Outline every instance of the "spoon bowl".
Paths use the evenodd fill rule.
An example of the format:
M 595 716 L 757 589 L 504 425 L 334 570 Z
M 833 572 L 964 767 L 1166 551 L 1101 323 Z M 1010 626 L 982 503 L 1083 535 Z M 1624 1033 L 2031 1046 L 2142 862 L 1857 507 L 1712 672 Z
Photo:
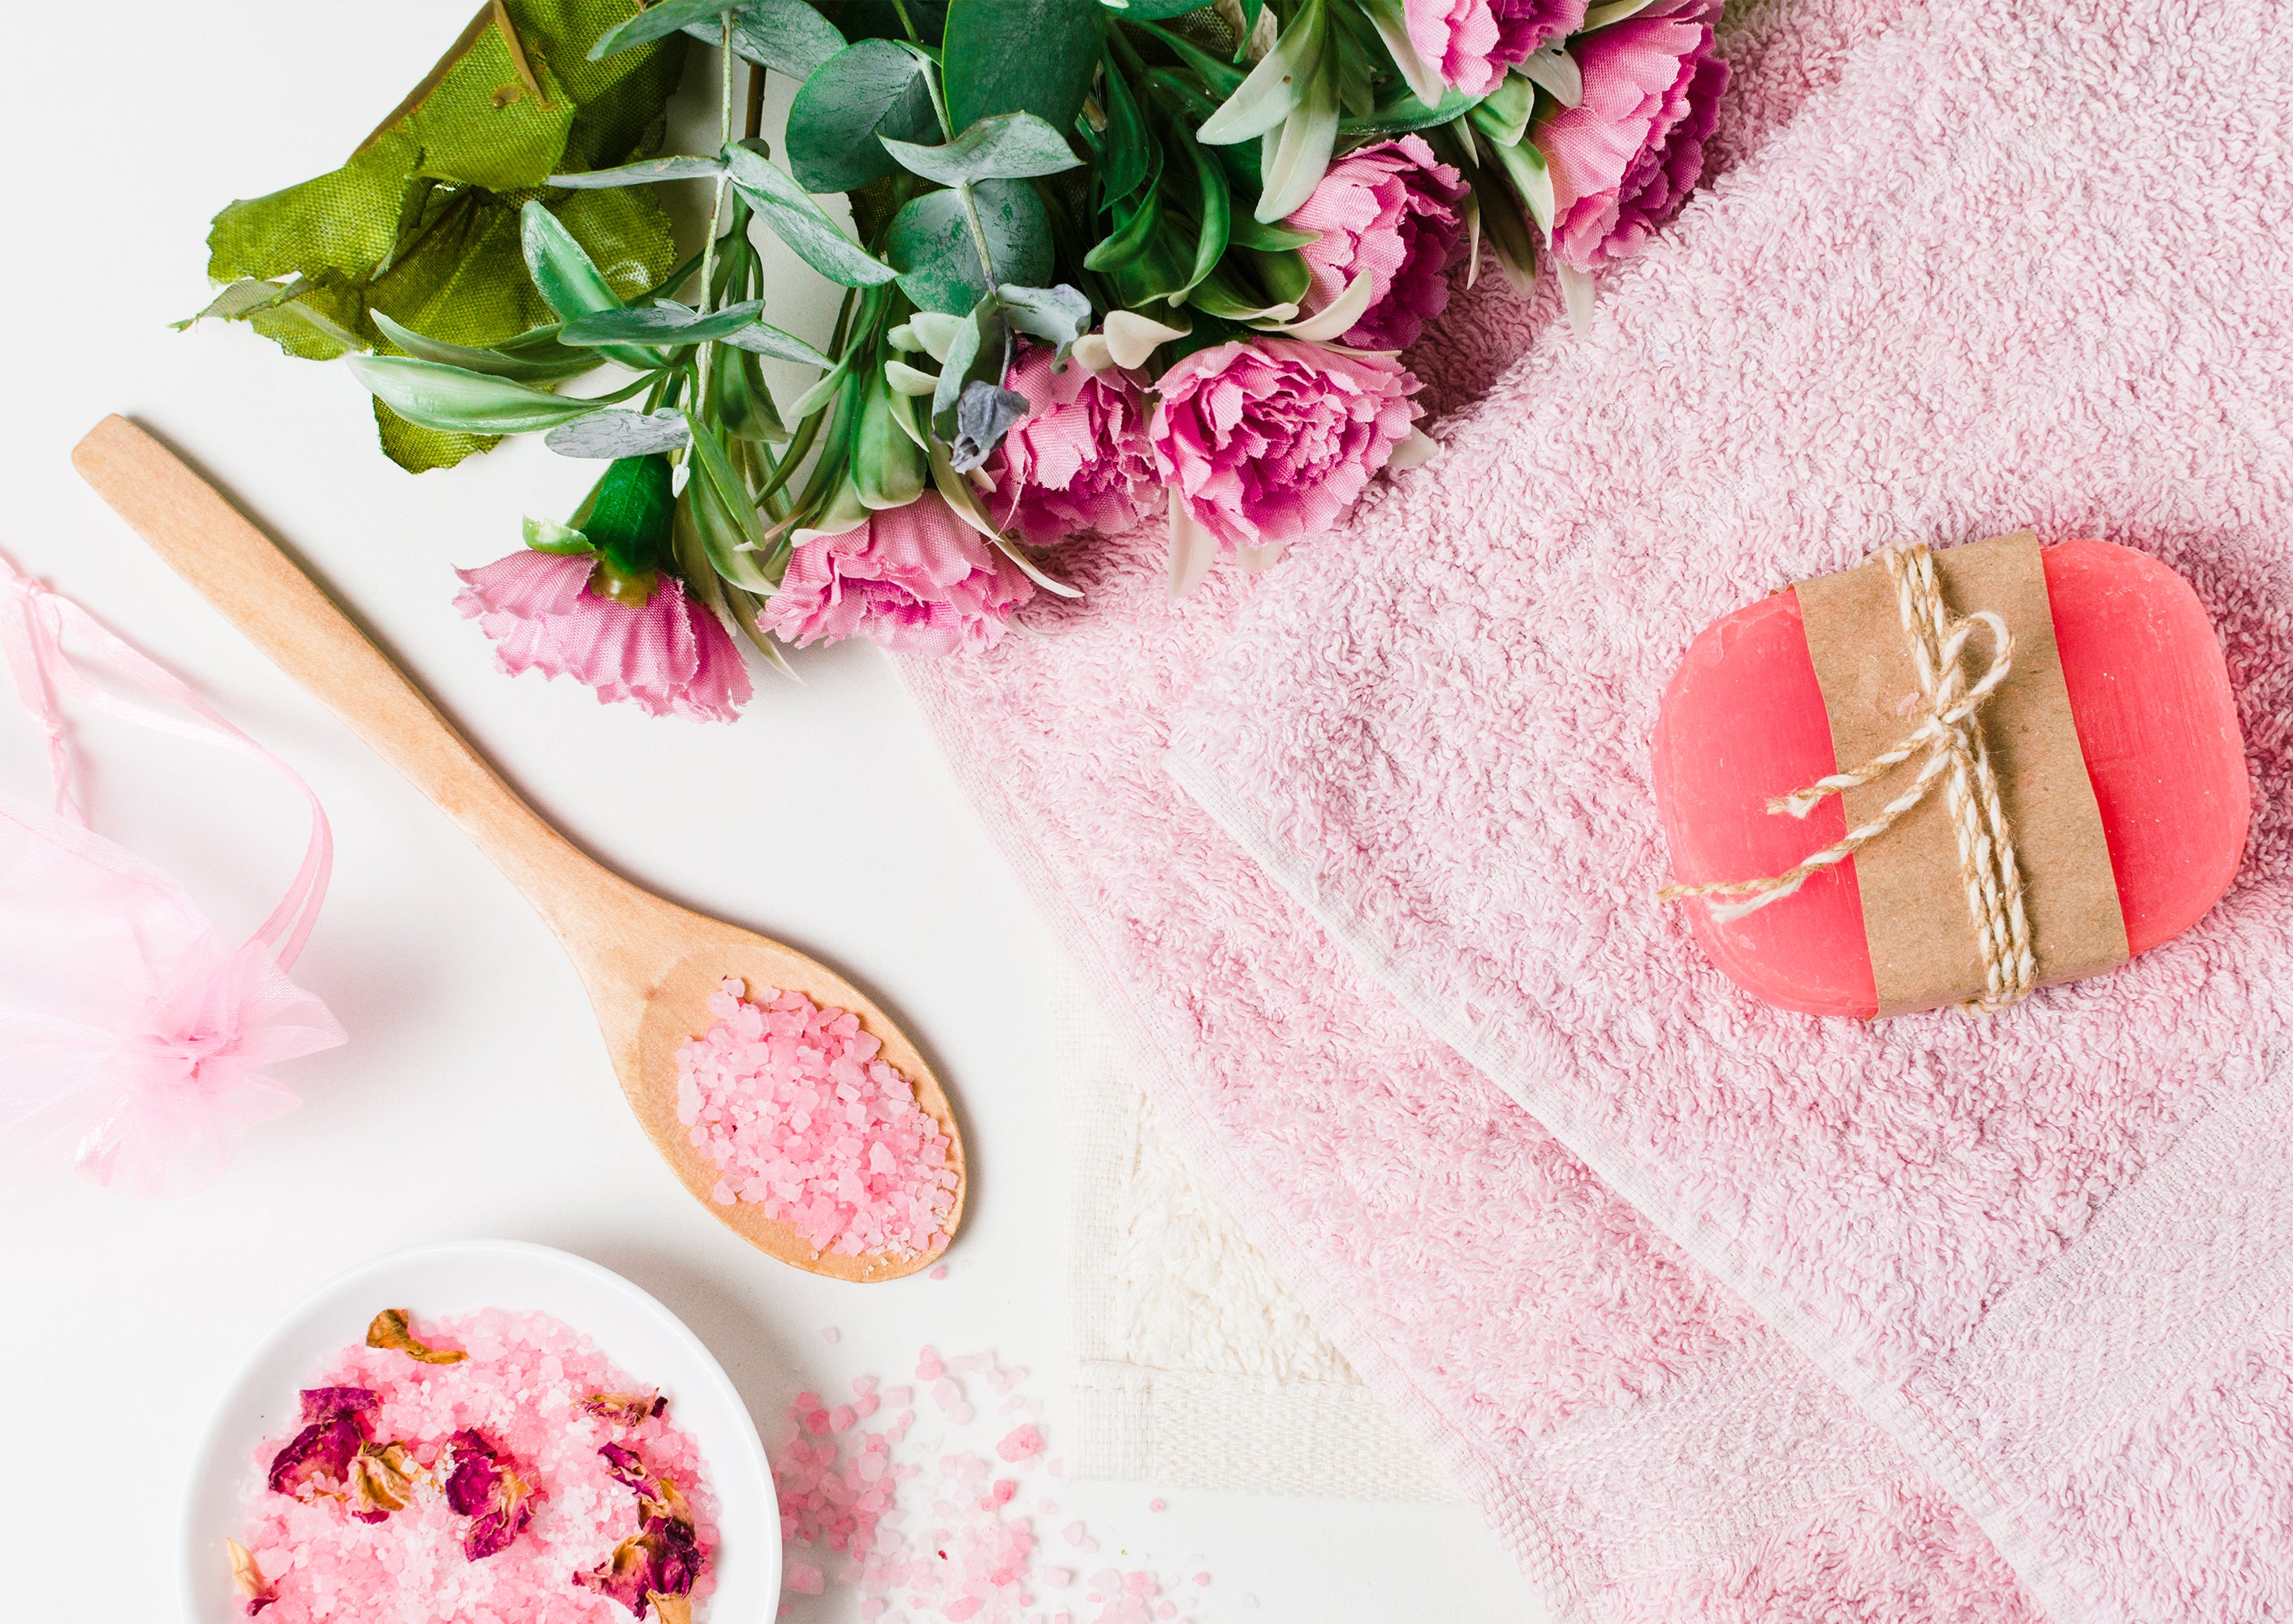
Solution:
M 962 1140 L 944 1092 L 910 1038 L 871 1000 L 836 972 L 781 943 L 680 907 L 638 888 L 575 848 L 528 806 L 409 678 L 283 551 L 172 451 L 135 425 L 115 414 L 96 426 L 72 452 L 79 474 L 181 576 L 452 818 L 535 907 L 560 940 L 584 981 L 617 1076 L 642 1128 L 687 1189 L 719 1219 L 762 1250 L 807 1271 L 862 1282 L 895 1279 L 934 1264 L 944 1253 L 827 1255 L 752 1203 L 716 1201 L 718 1170 L 695 1149 L 677 1114 L 677 1049 L 712 1024 L 707 1002 L 727 977 L 744 980 L 751 995 L 763 988 L 799 991 L 820 1005 L 851 1011 L 913 1087 L 919 1105 L 948 1139 L 955 1203 L 942 1230 L 952 1240 L 962 1218 L 967 1190 Z

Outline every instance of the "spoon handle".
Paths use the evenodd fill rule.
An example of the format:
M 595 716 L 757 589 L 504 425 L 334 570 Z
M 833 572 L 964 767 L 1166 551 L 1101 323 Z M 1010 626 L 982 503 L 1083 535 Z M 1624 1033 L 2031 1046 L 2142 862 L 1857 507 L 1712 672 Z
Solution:
M 574 925 L 572 906 L 612 877 L 564 840 L 523 801 L 397 666 L 284 551 L 163 444 L 124 417 L 112 414 L 75 447 L 71 459 L 83 478 L 184 579 L 289 676 L 321 702 L 455 821 L 554 927 Z

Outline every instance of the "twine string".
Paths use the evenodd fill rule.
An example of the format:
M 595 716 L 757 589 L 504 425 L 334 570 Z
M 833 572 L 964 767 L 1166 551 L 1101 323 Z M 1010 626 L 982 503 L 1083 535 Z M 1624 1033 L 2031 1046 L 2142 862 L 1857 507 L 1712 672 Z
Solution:
M 1979 712 L 2011 673 L 2014 644 L 2003 618 L 1989 610 L 1954 618 L 1945 605 L 1930 551 L 1923 543 L 1887 548 L 1881 556 L 1897 589 L 1900 619 L 1913 655 L 1921 718 L 1901 738 L 1854 768 L 1827 776 L 1768 803 L 1768 812 L 1804 818 L 1827 798 L 1884 778 L 1916 757 L 1923 758 L 1910 784 L 1869 819 L 1782 873 L 1752 879 L 1667 886 L 1657 893 L 1662 901 L 1736 897 L 1735 902 L 1706 901 L 1712 916 L 1722 922 L 1740 918 L 1790 896 L 1810 877 L 1840 863 L 1882 837 L 1922 802 L 1940 780 L 1956 840 L 1968 911 L 1984 970 L 1984 988 L 1965 1006 L 1974 1012 L 1993 1013 L 2026 997 L 2035 986 L 2035 961 L 2012 833 L 1980 724 Z M 1981 679 L 1968 683 L 1961 657 L 1977 629 L 1988 635 L 1990 658 Z

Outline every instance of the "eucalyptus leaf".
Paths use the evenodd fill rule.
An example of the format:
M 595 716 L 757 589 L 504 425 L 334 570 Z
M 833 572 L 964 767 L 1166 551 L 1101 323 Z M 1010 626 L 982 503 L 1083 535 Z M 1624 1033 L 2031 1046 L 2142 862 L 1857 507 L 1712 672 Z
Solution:
M 800 84 L 822 63 L 846 47 L 845 36 L 806 0 L 746 0 L 733 15 L 733 43 L 735 53 L 747 61 L 788 75 Z M 721 25 L 711 17 L 685 24 L 685 32 L 712 45 L 721 45 Z
M 1057 129 L 1031 113 L 1020 112 L 983 118 L 946 144 L 931 147 L 879 136 L 884 147 L 906 170 L 949 187 L 991 179 L 1025 179 L 1059 173 L 1082 165 Z
M 802 339 L 760 321 L 752 321 L 723 336 L 722 343 L 751 353 L 825 369 L 834 365 L 831 358 Z
M 662 0 L 604 33 L 587 53 L 589 61 L 596 61 L 675 34 L 706 19 L 716 22 L 723 13 L 737 9 L 729 0 Z
M 950 443 L 950 461 L 958 473 L 967 473 L 984 463 L 1010 427 L 1025 418 L 1032 405 L 1025 396 L 981 379 L 967 385 L 956 409 L 956 433 Z
M 689 429 L 683 411 L 669 407 L 649 414 L 617 410 L 601 410 L 561 425 L 547 433 L 543 444 L 559 455 L 579 459 L 620 459 L 680 450 L 690 442 Z
M 862 39 L 827 61 L 806 78 L 790 108 L 785 145 L 790 168 L 806 191 L 821 193 L 850 191 L 897 171 L 898 165 L 878 138 L 926 142 L 940 133 L 920 60 L 888 39 Z
M 951 126 L 960 132 L 984 117 L 1027 111 L 1063 131 L 1079 114 L 1103 49 L 1106 13 L 1096 0 L 951 0 L 943 40 L 943 86 Z
M 425 427 L 452 432 L 496 435 L 547 429 L 600 410 L 599 401 L 560 396 L 513 380 L 409 357 L 352 355 L 345 361 L 362 386 L 400 416 Z
M 744 142 L 727 149 L 726 156 L 733 181 L 759 219 L 794 252 L 827 279 L 847 287 L 876 286 L 893 280 L 897 272 L 864 251 L 815 203 L 797 181 L 774 165 L 754 147 Z
M 1122 20 L 1137 22 L 1164 20 L 1202 8 L 1205 0 L 1100 0 Z
M 431 338 L 409 329 L 379 310 L 369 313 L 377 327 L 388 341 L 409 355 L 465 369 L 533 384 L 559 382 L 595 369 L 600 358 L 585 351 L 568 348 L 557 343 L 555 323 L 492 349 L 468 346 Z M 510 345 L 524 341 L 523 353 L 513 352 Z M 533 342 L 536 334 L 541 335 L 541 342 Z
M 1090 329 L 1094 313 L 1090 299 L 1072 286 L 1062 284 L 1048 288 L 1024 287 L 1006 282 L 996 290 L 1009 324 L 1017 330 L 1057 345 L 1056 359 L 1063 361 L 1074 342 Z
M 990 279 L 981 266 L 958 191 L 931 191 L 909 202 L 892 221 L 886 240 L 886 255 L 897 270 L 902 288 L 920 309 L 960 315 L 972 310 L 991 290 Z M 969 188 L 993 261 L 994 280 L 1029 286 L 1041 285 L 1053 269 L 1054 255 L 1049 218 L 1040 197 L 1026 182 L 995 180 Z
M 714 177 L 725 172 L 722 160 L 704 156 L 679 155 L 642 160 L 604 170 L 551 175 L 545 183 L 550 186 L 575 190 L 591 190 Z
M 674 346 L 721 339 L 756 320 L 764 302 L 757 298 L 703 316 L 677 303 L 664 301 L 650 305 L 600 312 L 567 321 L 561 331 L 561 341 L 570 345 L 596 346 L 621 342 L 646 342 Z

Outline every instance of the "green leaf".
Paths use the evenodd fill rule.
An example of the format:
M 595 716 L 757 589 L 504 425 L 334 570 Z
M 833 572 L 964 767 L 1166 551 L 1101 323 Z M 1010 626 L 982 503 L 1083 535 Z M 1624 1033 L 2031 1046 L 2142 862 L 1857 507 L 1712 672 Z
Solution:
M 1583 81 L 1579 65 L 1560 42 L 1554 41 L 1514 66 L 1515 72 L 1553 97 L 1563 107 L 1576 107 L 1582 102 Z
M 757 298 L 704 315 L 668 300 L 650 306 L 607 310 L 566 321 L 559 337 L 566 345 L 594 347 L 615 343 L 637 342 L 677 346 L 723 339 L 754 322 L 765 302 Z
M 1452 89 L 1431 109 L 1413 96 L 1405 95 L 1381 104 L 1366 118 L 1342 118 L 1338 126 L 1340 138 L 1351 142 L 1362 138 L 1406 134 L 1446 124 L 1470 112 L 1480 99 Z
M 1527 78 L 1508 75 L 1488 96 L 1471 109 L 1467 117 L 1476 133 L 1501 147 L 1516 146 L 1525 134 L 1536 101 L 1535 87 Z
M 705 156 L 680 155 L 642 160 L 609 169 L 549 175 L 547 185 L 568 189 L 598 189 L 713 177 L 725 172 L 721 160 Z
M 546 303 L 562 319 L 569 322 L 587 314 L 622 308 L 622 299 L 558 218 L 537 200 L 527 202 L 520 215 L 521 242 L 528 271 Z M 627 345 L 602 346 L 610 358 L 643 371 L 663 364 L 663 358 L 648 350 Z
M 726 344 L 715 350 L 711 361 L 711 399 L 717 419 L 726 434 L 741 441 L 782 443 L 790 438 L 756 355 Z
M 1587 11 L 1577 30 L 1578 34 L 1588 33 L 1629 19 L 1646 8 L 1652 0 L 1608 0 L 1607 4 L 1593 6 Z
M 847 287 L 868 287 L 891 280 L 895 272 L 854 243 L 794 179 L 774 165 L 755 148 L 742 142 L 726 150 L 726 155 L 734 183 L 761 221 L 796 254 L 829 280 Z
M 863 504 L 873 511 L 906 506 L 920 495 L 928 469 L 926 456 L 897 420 L 887 382 L 878 369 L 867 381 L 856 427 L 850 467 L 852 479 Z
M 523 540 L 529 549 L 563 556 L 593 555 L 596 550 L 581 530 L 550 519 L 528 516 L 523 522 Z
M 1262 223 L 1280 222 L 1307 202 L 1326 170 L 1333 150 L 1339 111 L 1338 83 L 1341 53 L 1333 45 L 1321 57 L 1299 103 L 1292 109 L 1278 130 L 1268 130 L 1261 135 L 1262 191 L 1253 213 Z
M 1032 114 L 1022 112 L 984 118 L 944 145 L 927 146 L 880 136 L 881 143 L 903 167 L 925 178 L 948 186 L 992 179 L 1025 179 L 1063 172 L 1082 165 L 1060 131 Z
M 1197 139 L 1206 144 L 1227 144 L 1261 135 L 1282 126 L 1302 103 L 1309 88 L 1320 76 L 1327 32 L 1322 0 L 1308 0 L 1268 53 L 1197 132 Z
M 1023 111 L 1034 113 L 1058 130 L 1071 126 L 1079 113 L 1102 50 L 1106 13 L 1095 0 L 951 0 L 943 45 L 944 87 L 951 126 L 960 131 L 991 115 Z
M 790 169 L 806 191 L 822 193 L 849 191 L 896 171 L 898 165 L 878 137 L 911 141 L 929 139 L 939 131 L 921 63 L 912 53 L 888 40 L 862 39 L 821 65 L 806 81 L 790 105 L 785 146 Z
M 693 522 L 710 564 L 720 576 L 748 590 L 768 594 L 777 587 L 766 572 L 758 549 L 765 544 L 764 532 L 742 482 L 714 431 L 703 424 L 694 428 L 691 461 L 692 473 L 683 494 L 689 502 Z
M 1101 0 L 1121 20 L 1137 22 L 1169 20 L 1202 8 L 1205 0 L 1125 0 L 1120 4 L 1114 0 Z
M 1114 229 L 1085 255 L 1083 264 L 1089 270 L 1108 273 L 1138 262 L 1163 234 L 1163 214 L 1159 186 L 1149 190 L 1133 208 L 1116 210 Z
M 1532 219 L 1549 241 L 1555 213 L 1556 200 L 1552 181 L 1544 155 L 1533 142 L 1524 141 L 1513 146 L 1497 146 L 1493 149 L 1501 168 Z
M 1007 374 L 1009 348 L 1009 329 L 997 299 L 984 296 L 958 329 L 942 364 L 932 399 L 932 429 L 942 443 L 952 443 L 957 431 L 956 410 L 967 387 L 978 381 L 1000 386 Z
M 800 83 L 846 46 L 846 37 L 806 0 L 749 0 L 734 12 L 733 38 L 734 52 L 746 60 L 788 75 Z M 720 44 L 722 32 L 713 18 L 687 24 L 685 32 L 712 45 Z
M 730 0 L 662 0 L 604 33 L 588 51 L 588 60 L 594 62 L 677 33 L 702 20 L 717 20 L 722 12 L 736 9 Z
M 823 368 L 833 366 L 832 359 L 804 340 L 760 321 L 745 324 L 724 337 L 725 345 L 752 353 Z
M 379 310 L 370 313 L 375 324 L 387 340 L 410 356 L 466 369 L 531 384 L 560 382 L 594 369 L 599 358 L 584 352 L 558 345 L 555 325 L 535 330 L 546 338 L 547 346 L 533 345 L 523 354 L 506 353 L 502 349 L 468 346 L 431 338 L 409 329 Z M 530 341 L 533 334 L 520 336 Z
M 551 451 L 565 457 L 581 459 L 619 459 L 679 450 L 689 443 L 689 431 L 684 413 L 673 407 L 647 414 L 619 410 L 599 410 L 562 425 L 545 434 L 544 444 Z
M 601 409 L 599 401 L 560 396 L 510 380 L 409 357 L 356 355 L 346 361 L 354 376 L 370 393 L 401 416 L 421 426 L 450 432 L 497 435 L 547 429 Z
M 1103 207 L 1128 197 L 1147 179 L 1152 165 L 1152 142 L 1135 94 L 1111 53 L 1105 61 L 1105 110 L 1107 118 L 1104 154 L 1098 176 Z
M 960 315 L 972 310 L 990 290 L 990 280 L 980 265 L 958 191 L 931 192 L 910 201 L 893 220 L 886 242 L 887 256 L 897 270 L 902 288 L 920 309 Z M 1040 198 L 1027 182 L 987 181 L 971 189 L 999 280 L 1033 287 L 1046 280 L 1053 269 L 1054 255 L 1049 218 Z
M 1008 321 L 1014 329 L 1057 345 L 1056 359 L 1064 360 L 1072 345 L 1090 328 L 1094 313 L 1090 300 L 1074 287 L 1063 284 L 1049 288 L 1032 288 L 1006 283 L 996 290 Z
M 1208 159 L 1182 125 L 1173 126 L 1181 148 L 1195 172 L 1198 187 L 1197 203 L 1202 220 L 1191 272 L 1183 286 L 1169 296 L 1173 303 L 1184 293 L 1201 282 L 1213 269 L 1228 248 L 1233 213 L 1231 197 L 1224 173 L 1216 163 Z
M 1232 246 L 1276 252 L 1301 248 L 1320 239 L 1319 231 L 1295 230 L 1283 224 L 1263 223 L 1248 215 L 1236 215 L 1231 218 L 1229 240 Z

